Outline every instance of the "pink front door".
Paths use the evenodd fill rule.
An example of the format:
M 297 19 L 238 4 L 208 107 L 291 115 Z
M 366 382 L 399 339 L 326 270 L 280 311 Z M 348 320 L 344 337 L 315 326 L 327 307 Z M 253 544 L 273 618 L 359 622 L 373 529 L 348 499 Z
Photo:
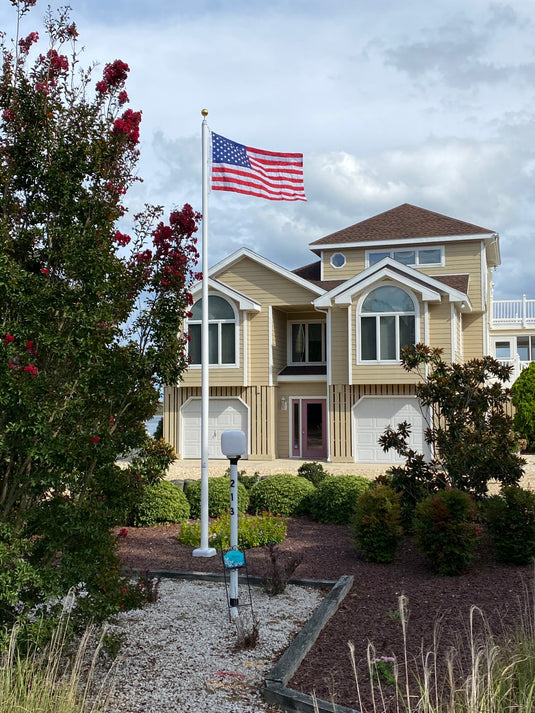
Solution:
M 292 404 L 293 412 L 293 443 L 292 456 L 310 459 L 321 459 L 327 457 L 326 418 L 326 399 L 294 399 Z

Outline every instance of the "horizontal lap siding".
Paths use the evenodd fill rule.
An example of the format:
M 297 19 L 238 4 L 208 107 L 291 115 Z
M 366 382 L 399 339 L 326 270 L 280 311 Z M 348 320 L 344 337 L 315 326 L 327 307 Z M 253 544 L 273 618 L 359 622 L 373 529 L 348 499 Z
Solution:
M 348 313 L 347 308 L 343 309 L 335 309 L 332 311 L 331 324 L 331 379 L 333 383 L 343 383 L 349 381 L 348 368 Z
M 463 358 L 465 362 L 475 358 L 480 359 L 484 353 L 484 335 L 483 330 L 484 322 L 482 314 L 464 314 L 462 319 L 463 333 Z
M 429 343 L 431 347 L 439 347 L 443 349 L 443 357 L 446 361 L 450 362 L 452 358 L 452 346 L 451 303 L 445 298 L 438 304 L 429 304 Z
M 362 272 L 365 268 L 365 248 L 352 248 L 346 249 L 327 250 L 323 252 L 323 280 L 336 280 L 349 279 Z M 330 263 L 332 254 L 342 252 L 346 258 L 346 264 L 341 268 L 333 268 Z
M 445 244 L 445 267 L 434 267 L 419 269 L 427 274 L 439 276 L 440 275 L 469 274 L 468 296 L 474 310 L 481 310 L 482 301 L 481 300 L 482 291 L 481 274 L 481 241 L 475 240 L 462 242 L 448 243 Z
M 261 459 L 276 457 L 274 449 L 275 445 L 273 410 L 274 410 L 274 389 L 266 386 L 239 387 L 233 386 L 212 386 L 210 390 L 210 397 L 241 398 L 249 408 L 249 434 L 250 457 Z M 179 412 L 181 407 L 189 398 L 202 396 L 200 388 L 192 387 L 164 387 L 164 437 L 174 448 L 180 457 L 180 436 L 179 429 L 180 425 Z

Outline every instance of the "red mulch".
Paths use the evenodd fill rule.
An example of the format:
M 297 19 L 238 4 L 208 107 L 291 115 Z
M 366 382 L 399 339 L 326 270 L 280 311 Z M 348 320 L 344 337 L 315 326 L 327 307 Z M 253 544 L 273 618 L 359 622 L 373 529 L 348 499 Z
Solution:
M 531 599 L 533 568 L 508 566 L 495 562 L 491 546 L 482 538 L 478 551 L 468 572 L 458 577 L 440 577 L 430 572 L 410 537 L 405 538 L 399 550 L 395 563 L 386 565 L 366 563 L 359 556 L 347 527 L 320 524 L 305 518 L 291 518 L 288 523 L 288 536 L 280 546 L 281 557 L 301 552 L 303 559 L 294 576 L 303 578 L 334 579 L 349 574 L 354 576 L 354 584 L 338 611 L 326 627 L 289 685 L 294 688 L 340 704 L 369 711 L 374 710 L 365 660 L 368 642 L 373 642 L 377 656 L 395 656 L 400 663 L 405 661 L 401 622 L 397 614 L 400 594 L 408 597 L 407 658 L 411 669 L 422 675 L 422 656 L 438 647 L 440 662 L 449 648 L 469 653 L 466 637 L 472 605 L 484 612 L 489 625 L 498 638 L 517 624 Z M 178 525 L 139 529 L 129 527 L 127 538 L 121 539 L 119 552 L 124 563 L 134 569 L 222 572 L 221 558 L 192 558 L 192 549 L 177 542 Z M 249 574 L 264 574 L 267 566 L 267 548 L 258 548 L 247 553 Z M 360 707 L 350 660 L 348 641 L 353 641 L 360 675 L 363 681 Z M 440 636 L 437 646 L 433 644 L 435 623 L 440 617 Z M 387 686 L 382 691 L 387 698 L 392 697 L 395 688 Z M 439 679 L 445 676 L 444 664 L 439 664 Z M 481 618 L 476 615 L 477 630 L 482 631 Z M 394 704 L 386 702 L 385 708 L 395 710 Z

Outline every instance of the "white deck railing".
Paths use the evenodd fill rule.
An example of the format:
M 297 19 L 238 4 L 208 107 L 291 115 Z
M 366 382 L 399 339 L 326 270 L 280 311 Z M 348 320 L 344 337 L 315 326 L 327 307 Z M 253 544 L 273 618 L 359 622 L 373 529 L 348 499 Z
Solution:
M 527 368 L 531 362 L 527 361 L 520 361 L 520 360 L 517 354 L 515 359 L 497 359 L 501 364 L 505 366 L 512 366 L 513 368 L 510 378 L 508 383 L 511 384 L 517 379 L 523 369 Z
M 530 325 L 535 326 L 535 299 L 527 299 L 525 295 L 521 299 L 513 300 L 494 300 L 492 303 L 492 325 L 500 324 L 504 325 L 506 324 L 526 326 Z

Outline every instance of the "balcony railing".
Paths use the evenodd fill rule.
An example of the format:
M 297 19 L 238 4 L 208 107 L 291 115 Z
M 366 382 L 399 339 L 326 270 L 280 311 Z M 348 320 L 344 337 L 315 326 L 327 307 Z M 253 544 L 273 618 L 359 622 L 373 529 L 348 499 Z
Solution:
M 531 361 L 520 361 L 518 355 L 513 359 L 497 359 L 501 364 L 505 366 L 512 366 L 513 368 L 511 373 L 510 378 L 508 383 L 511 384 L 517 379 L 523 369 L 527 368 L 530 365 Z
M 494 300 L 492 304 L 492 325 L 506 325 L 506 324 L 525 326 L 535 326 L 535 299 L 527 299 L 524 294 L 523 299 L 511 300 Z

